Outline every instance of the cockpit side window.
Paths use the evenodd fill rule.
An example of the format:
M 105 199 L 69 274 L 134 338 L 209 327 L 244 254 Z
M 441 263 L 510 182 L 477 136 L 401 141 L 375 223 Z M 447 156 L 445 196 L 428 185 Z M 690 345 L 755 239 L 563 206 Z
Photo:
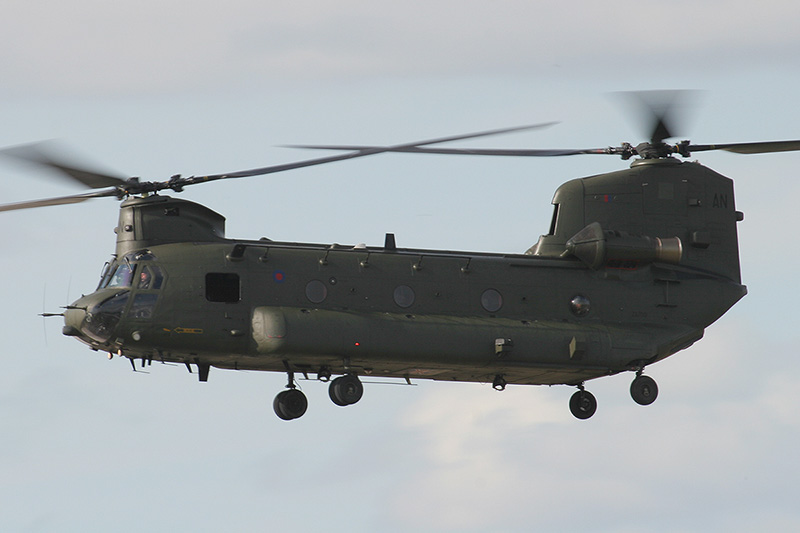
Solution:
M 134 279 L 136 291 L 133 301 L 128 312 L 128 317 L 133 320 L 151 320 L 154 315 L 156 306 L 159 296 L 159 289 L 161 289 L 164 283 L 165 276 L 162 268 L 151 263 L 142 263 L 138 265 Z
M 148 289 L 156 290 L 160 289 L 164 280 L 163 270 L 159 267 L 154 265 L 148 265 L 141 269 L 138 278 L 137 289 L 144 290 L 150 290 Z
M 134 298 L 128 316 L 133 319 L 151 319 L 152 317 L 156 302 L 158 298 L 158 293 L 138 293 Z

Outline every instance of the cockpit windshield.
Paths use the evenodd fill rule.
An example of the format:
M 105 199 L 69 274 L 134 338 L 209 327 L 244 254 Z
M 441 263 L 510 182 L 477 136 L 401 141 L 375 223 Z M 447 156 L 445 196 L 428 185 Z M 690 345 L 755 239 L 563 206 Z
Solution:
M 114 259 L 111 263 L 107 263 L 102 274 L 98 289 L 107 288 L 131 288 L 136 282 L 138 288 L 145 289 L 151 288 L 159 289 L 164 276 L 159 267 L 139 265 L 138 262 L 153 261 L 156 257 L 148 250 L 128 253 L 120 260 Z M 138 271 L 141 271 L 140 278 L 136 277 Z
M 117 265 L 113 273 L 110 277 L 106 287 L 131 287 L 137 265 L 133 264 L 126 264 Z

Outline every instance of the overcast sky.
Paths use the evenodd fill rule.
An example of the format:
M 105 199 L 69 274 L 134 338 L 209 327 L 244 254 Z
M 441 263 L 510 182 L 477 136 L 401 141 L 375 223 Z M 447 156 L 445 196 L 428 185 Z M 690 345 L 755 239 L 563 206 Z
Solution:
M 799 531 L 797 442 L 800 438 L 800 412 L 794 399 L 800 340 L 794 306 L 800 252 L 795 242 L 800 153 L 749 156 L 705 152 L 699 161 L 736 180 L 743 279 L 750 293 L 689 349 L 647 369 L 661 387 L 658 400 L 648 408 L 635 405 L 628 393 L 630 373 L 589 382 L 600 406 L 593 419 L 578 422 L 567 410 L 572 388 L 511 386 L 500 394 L 487 385 L 421 382 L 415 387 L 368 384 L 361 403 L 344 409 L 331 404 L 324 383 L 301 382 L 311 404 L 305 417 L 287 424 L 273 414 L 272 399 L 285 385 L 285 375 L 214 370 L 203 385 L 182 367 L 155 364 L 141 374 L 60 334 L 60 320 L 37 317 L 94 289 L 102 265 L 112 253 L 118 204 L 111 199 L 0 215 L 1 334 L 0 411 L 0 529 L 11 531 L 283 531 L 698 531 Z M 585 148 L 640 142 L 646 134 L 613 92 L 652 89 L 701 90 L 679 136 L 702 144 L 800 138 L 797 90 L 800 85 L 800 5 L 794 2 L 688 1 L 623 3 L 511 1 L 341 2 L 199 1 L 195 2 L 8 1 L 0 22 L 0 147 L 57 138 L 85 163 L 148 179 L 231 171 L 309 157 L 278 145 L 297 143 L 398 143 L 494 128 L 553 121 L 560 124 L 542 130 L 462 143 L 469 146 Z M 616 158 L 505 159 L 387 154 L 260 178 L 212 183 L 182 193 L 226 216 L 228 237 L 380 245 L 385 232 L 395 232 L 399 246 L 522 253 L 548 228 L 553 191 L 565 180 L 626 167 Z M 54 176 L 4 159 L 0 164 L 0 203 L 82 192 Z

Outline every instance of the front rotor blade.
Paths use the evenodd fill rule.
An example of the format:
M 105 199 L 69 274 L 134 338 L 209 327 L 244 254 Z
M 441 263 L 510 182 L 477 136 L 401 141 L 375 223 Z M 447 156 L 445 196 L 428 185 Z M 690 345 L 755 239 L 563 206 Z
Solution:
M 79 167 L 65 161 L 66 157 L 53 155 L 53 141 L 43 142 L 7 148 L 0 150 L 0 154 L 12 157 L 16 159 L 42 167 L 58 171 L 61 175 L 69 178 L 83 185 L 94 189 L 108 187 L 115 187 L 123 185 L 126 181 L 124 178 Z M 47 145 L 50 149 L 44 149 Z
M 229 173 L 186 178 L 181 181 L 181 185 L 186 185 L 222 179 L 258 176 L 300 168 L 371 155 L 395 151 L 400 151 L 404 149 L 441 143 L 525 130 L 537 129 L 547 127 L 555 123 L 546 123 L 499 129 L 452 136 L 388 146 L 371 146 L 349 153 L 335 156 L 331 156 L 260 168 Z
M 0 212 L 50 206 L 62 205 L 79 203 L 89 199 L 102 197 L 117 196 L 118 192 L 116 188 L 106 190 L 46 199 L 42 199 L 16 203 L 0 205 Z
M 52 161 L 43 164 L 59 171 L 77 181 L 91 188 L 113 187 L 123 185 L 126 181 L 123 179 L 82 169 L 72 167 Z
M 394 152 L 438 154 L 459 155 L 515 156 L 544 157 L 551 157 L 587 154 L 608 154 L 607 149 L 492 149 L 470 148 L 429 148 L 418 146 L 388 149 L 387 151 Z M 336 150 L 366 150 L 376 148 L 372 146 L 346 145 L 285 145 L 294 148 Z
M 755 154 L 776 152 L 795 151 L 800 150 L 800 140 L 789 140 L 787 141 L 777 141 L 721 144 L 699 145 L 690 145 L 688 148 L 690 152 L 702 151 L 721 150 L 742 154 Z

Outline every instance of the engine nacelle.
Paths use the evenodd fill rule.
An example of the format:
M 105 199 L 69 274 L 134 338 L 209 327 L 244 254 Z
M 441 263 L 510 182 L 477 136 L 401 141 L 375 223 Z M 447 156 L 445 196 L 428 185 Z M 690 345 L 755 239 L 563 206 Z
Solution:
M 628 233 L 604 230 L 598 222 L 591 223 L 567 241 L 565 254 L 574 255 L 593 269 L 597 269 L 604 265 L 614 262 L 624 263 L 631 262 L 642 263 L 659 262 L 678 264 L 681 260 L 683 253 L 683 245 L 679 237 L 664 238 L 632 235 Z

